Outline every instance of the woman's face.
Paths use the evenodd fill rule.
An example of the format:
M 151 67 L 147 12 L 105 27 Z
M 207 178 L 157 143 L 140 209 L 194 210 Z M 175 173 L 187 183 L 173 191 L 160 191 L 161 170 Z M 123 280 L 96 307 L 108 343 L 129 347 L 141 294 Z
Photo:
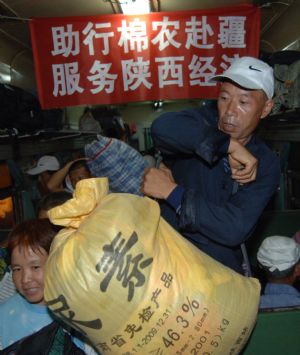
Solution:
M 44 297 L 44 274 L 46 262 L 48 258 L 48 254 L 42 247 L 38 250 L 33 251 L 30 247 L 18 246 L 13 249 L 11 257 L 11 264 L 13 279 L 15 285 L 20 294 L 24 296 L 28 302 L 36 304 L 45 304 Z

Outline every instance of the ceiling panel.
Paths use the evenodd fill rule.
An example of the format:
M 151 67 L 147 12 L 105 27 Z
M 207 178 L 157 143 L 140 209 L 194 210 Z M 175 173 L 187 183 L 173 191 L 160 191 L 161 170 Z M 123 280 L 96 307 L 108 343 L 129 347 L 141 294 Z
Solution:
M 78 16 L 106 14 L 111 14 L 118 11 L 117 1 L 99 0 L 0 0 L 0 32 L 6 34 L 26 47 L 30 47 L 30 37 L 28 27 L 28 19 L 32 17 L 41 17 Z M 250 0 L 149 0 L 152 2 L 154 9 L 160 9 L 160 11 L 168 11 L 200 9 L 219 7 L 223 7 L 241 4 L 249 4 L 253 3 L 260 4 L 268 3 L 269 6 L 262 6 L 262 17 L 261 26 L 263 35 L 275 24 L 278 19 L 291 5 L 295 7 L 300 4 L 300 0 L 271 1 L 257 0 L 254 1 Z

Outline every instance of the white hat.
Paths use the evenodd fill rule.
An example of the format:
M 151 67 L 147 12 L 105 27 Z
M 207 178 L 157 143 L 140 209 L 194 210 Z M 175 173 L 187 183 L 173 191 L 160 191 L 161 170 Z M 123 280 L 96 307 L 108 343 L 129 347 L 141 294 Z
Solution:
M 264 240 L 259 248 L 257 255 L 257 259 L 261 265 L 267 268 L 272 272 L 276 270 L 282 271 L 290 268 L 298 262 L 300 258 L 300 245 L 292 238 L 281 236 L 272 236 L 265 239 Z
M 229 68 L 222 73 L 224 74 L 217 75 L 211 78 L 211 80 L 216 81 L 221 81 L 226 78 L 231 80 L 241 86 L 247 89 L 260 89 L 264 91 L 269 99 L 273 98 L 274 92 L 274 81 L 273 68 L 266 63 L 260 60 L 253 57 L 242 57 L 233 61 L 233 62 Z
M 27 174 L 32 175 L 36 175 L 46 171 L 57 171 L 60 167 L 60 165 L 56 157 L 52 156 L 44 155 L 46 156 L 43 156 L 38 160 L 37 165 L 33 168 L 28 170 L 27 173 Z

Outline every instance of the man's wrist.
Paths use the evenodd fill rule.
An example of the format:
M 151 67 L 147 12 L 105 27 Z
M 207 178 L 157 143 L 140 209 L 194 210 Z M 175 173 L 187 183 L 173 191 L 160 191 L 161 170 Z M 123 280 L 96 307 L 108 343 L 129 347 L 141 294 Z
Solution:
M 175 188 L 176 190 L 177 184 L 175 183 L 171 183 L 167 190 L 166 188 L 164 194 L 163 199 L 167 200 L 170 195 L 171 195 L 174 190 Z
M 228 147 L 228 154 L 229 154 L 233 153 L 236 149 L 237 146 L 241 144 L 236 139 L 231 137 L 230 140 Z
M 178 185 L 176 185 L 176 186 L 169 195 L 166 199 L 166 202 L 176 210 L 176 211 L 180 209 L 183 194 L 185 190 L 182 186 Z

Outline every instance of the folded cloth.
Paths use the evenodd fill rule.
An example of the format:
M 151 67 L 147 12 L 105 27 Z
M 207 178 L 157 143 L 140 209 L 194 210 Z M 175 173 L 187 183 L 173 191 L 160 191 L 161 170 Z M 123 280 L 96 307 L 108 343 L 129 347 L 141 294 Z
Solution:
M 85 146 L 85 155 L 88 159 L 87 163 L 92 175 L 95 177 L 107 177 L 109 181 L 109 188 L 111 192 L 121 192 L 130 193 L 138 195 L 142 195 L 141 191 L 141 187 L 144 171 L 144 169 L 148 166 L 147 162 L 139 152 L 124 142 L 119 140 L 98 135 L 96 140 Z

